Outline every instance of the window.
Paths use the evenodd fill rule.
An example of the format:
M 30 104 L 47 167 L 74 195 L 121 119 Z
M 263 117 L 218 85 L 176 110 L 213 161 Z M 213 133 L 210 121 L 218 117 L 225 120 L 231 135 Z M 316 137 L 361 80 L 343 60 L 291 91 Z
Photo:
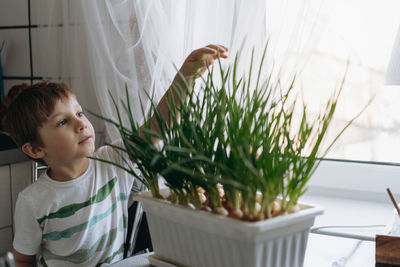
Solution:
M 384 86 L 384 77 L 392 48 L 400 22 L 398 14 L 400 7 L 400 2 L 395 0 L 372 1 L 352 0 L 341 0 L 334 3 L 329 18 L 320 18 L 326 24 L 319 37 L 319 41 L 302 74 L 302 85 L 307 102 L 311 111 L 320 109 L 320 103 L 324 103 L 334 88 L 338 86 L 344 75 L 347 61 L 349 62 L 345 84 L 329 134 L 333 136 L 374 97 L 373 101 L 367 109 L 341 137 L 327 156 L 329 158 L 382 162 L 400 162 L 400 88 L 395 86 Z
M 311 40 L 311 55 L 305 55 L 306 62 L 300 68 L 300 80 L 303 97 L 311 114 L 319 112 L 336 87 L 337 89 L 346 72 L 345 82 L 335 115 L 326 139 L 328 144 L 347 123 L 362 110 L 373 97 L 373 100 L 364 112 L 344 133 L 334 145 L 309 182 L 310 191 L 325 195 L 331 195 L 339 197 L 387 201 L 386 187 L 390 187 L 395 194 L 400 191 L 400 86 L 384 86 L 384 78 L 397 31 L 400 26 L 400 17 L 398 13 L 400 2 L 396 0 L 305 0 L 297 2 L 270 0 L 266 4 L 267 14 L 266 21 L 267 33 L 277 33 L 283 36 L 283 45 L 277 45 L 278 49 L 289 47 L 300 48 L 300 52 L 307 52 L 303 45 Z M 310 33 L 315 25 L 314 33 Z M 297 43 L 291 44 L 294 39 Z

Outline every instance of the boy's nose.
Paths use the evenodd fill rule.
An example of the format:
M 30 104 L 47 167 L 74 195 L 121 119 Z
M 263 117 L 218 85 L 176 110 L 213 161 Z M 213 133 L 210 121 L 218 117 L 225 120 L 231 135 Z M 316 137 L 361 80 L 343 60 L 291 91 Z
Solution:
M 76 124 L 76 128 L 77 132 L 81 132 L 82 131 L 87 127 L 86 122 L 82 119 L 78 118 Z

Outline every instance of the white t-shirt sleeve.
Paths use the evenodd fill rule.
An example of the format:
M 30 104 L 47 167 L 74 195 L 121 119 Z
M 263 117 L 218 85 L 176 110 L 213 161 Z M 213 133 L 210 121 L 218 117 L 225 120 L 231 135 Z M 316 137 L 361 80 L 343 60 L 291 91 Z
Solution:
M 22 254 L 29 255 L 36 255 L 39 251 L 40 246 L 42 237 L 42 231 L 37 221 L 34 217 L 32 207 L 29 201 L 26 200 L 24 196 L 20 193 L 17 199 L 15 210 L 14 222 L 15 228 L 13 246 L 15 250 Z

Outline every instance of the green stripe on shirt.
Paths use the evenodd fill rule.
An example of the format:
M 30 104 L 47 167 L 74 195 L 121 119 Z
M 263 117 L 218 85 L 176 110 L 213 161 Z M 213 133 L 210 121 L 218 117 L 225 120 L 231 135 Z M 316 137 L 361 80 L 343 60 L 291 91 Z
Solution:
M 94 245 L 87 249 L 81 249 L 77 251 L 71 255 L 67 256 L 63 256 L 55 254 L 48 250 L 49 249 L 44 248 L 42 254 L 43 258 L 47 261 L 52 260 L 57 260 L 70 262 L 75 264 L 79 264 L 84 262 L 88 260 L 93 257 L 96 252 L 105 250 L 108 247 L 112 245 L 117 237 L 118 231 L 123 231 L 125 226 L 126 217 L 121 215 L 119 226 L 123 227 L 122 229 L 119 227 L 111 229 L 108 233 L 103 234 L 94 244 Z M 113 255 L 114 258 L 117 255 Z
M 45 261 L 43 257 L 40 257 L 40 260 L 39 260 L 41 264 L 45 267 L 49 267 L 48 266 Z
M 123 244 L 122 244 L 118 250 L 112 253 L 112 255 L 106 258 L 104 261 L 97 264 L 96 263 L 96 267 L 100 267 L 103 263 L 107 263 L 107 264 L 111 263 L 114 258 L 118 255 L 124 252 L 125 247 L 125 243 Z
M 59 218 L 63 218 L 68 217 L 74 214 L 81 209 L 90 205 L 96 203 L 103 201 L 109 195 L 116 183 L 117 179 L 115 176 L 112 180 L 111 180 L 97 191 L 96 195 L 92 196 L 90 199 L 84 202 L 80 203 L 76 203 L 65 206 L 61 208 L 57 211 L 41 218 L 36 220 L 40 225 L 44 220 L 48 219 Z
M 91 218 L 86 222 L 69 228 L 62 231 L 56 231 L 48 233 L 43 235 L 42 238 L 48 240 L 58 240 L 64 238 L 68 238 L 72 236 L 72 235 L 76 233 L 87 229 L 94 225 L 98 222 L 110 215 L 111 215 L 114 210 L 116 209 L 118 201 L 123 200 L 127 200 L 128 197 L 126 193 L 121 193 L 117 198 L 116 202 L 113 203 L 107 210 L 107 211 L 102 214 L 94 216 Z

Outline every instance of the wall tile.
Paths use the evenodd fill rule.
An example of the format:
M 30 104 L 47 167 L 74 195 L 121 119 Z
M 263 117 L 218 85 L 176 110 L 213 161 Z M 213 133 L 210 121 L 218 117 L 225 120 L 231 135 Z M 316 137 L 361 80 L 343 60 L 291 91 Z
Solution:
M 1 213 L 0 220 L 0 228 L 12 225 L 11 199 L 10 174 L 10 170 L 9 165 L 5 165 L 0 167 L 0 215 Z
M 12 229 L 13 228 L 9 227 L 0 230 L 0 255 L 12 250 Z
M 32 20 L 32 24 L 37 25 L 60 25 L 67 21 L 74 24 L 81 23 L 84 19 L 83 14 L 83 10 L 81 1 L 71 0 L 58 1 L 50 0 L 41 0 L 39 1 L 35 1 L 31 8 Z
M 58 24 L 63 24 L 62 17 L 63 19 L 62 12 L 62 5 L 65 5 L 67 0 L 60 1 L 48 0 L 40 0 L 38 1 L 33 1 L 31 8 L 31 21 L 33 25 L 39 25 Z
M 40 27 L 38 28 L 32 29 L 32 42 L 33 64 L 33 68 L 34 76 L 39 76 L 48 79 L 60 78 L 62 72 L 61 65 L 61 56 L 63 45 L 60 40 L 62 40 L 62 33 L 61 28 L 57 27 L 49 28 L 44 28 Z M 51 32 L 51 37 L 49 34 L 49 29 Z
M 1 0 L 0 3 L 0 26 L 7 26 L 24 25 L 28 25 L 28 1 L 26 0 Z
M 70 20 L 70 22 L 76 25 L 82 25 L 85 21 L 84 12 L 81 1 L 69 1 L 69 11 L 70 11 L 68 19 Z
M 14 214 L 15 206 L 16 201 L 18 196 L 18 193 L 28 186 L 31 182 L 32 172 L 32 161 L 25 161 L 27 162 L 22 162 L 13 164 L 12 163 L 10 167 L 11 173 L 11 184 L 12 192 L 11 190 L 12 210 L 12 214 Z
M 30 76 L 29 50 L 29 40 L 28 29 L 9 29 L 7 30 L 0 30 L 0 44 L 4 39 L 6 42 L 5 49 L 2 53 L 2 60 L 3 76 Z

